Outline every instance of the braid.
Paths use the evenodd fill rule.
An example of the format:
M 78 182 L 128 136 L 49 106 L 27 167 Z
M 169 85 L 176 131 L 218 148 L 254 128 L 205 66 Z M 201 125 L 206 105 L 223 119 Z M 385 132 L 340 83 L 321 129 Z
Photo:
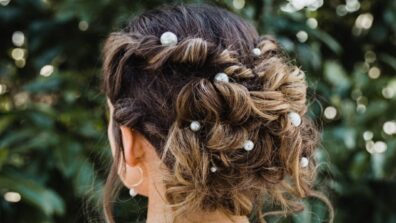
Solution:
M 262 216 L 261 207 L 265 198 L 282 207 L 285 212 L 295 212 L 303 209 L 299 199 L 315 194 L 311 188 L 314 175 L 315 162 L 312 155 L 318 143 L 318 133 L 312 121 L 307 116 L 306 95 L 307 85 L 302 71 L 297 67 L 289 63 L 275 39 L 269 36 L 258 36 L 253 30 L 251 35 L 242 36 L 239 31 L 239 44 L 226 44 L 201 33 L 195 35 L 167 33 L 166 37 L 143 32 L 143 30 L 128 29 L 128 31 L 113 33 L 105 43 L 104 70 L 105 74 L 105 89 L 115 109 L 114 120 L 118 123 L 139 130 L 155 147 L 165 166 L 164 183 L 166 190 L 166 199 L 178 216 L 191 210 L 220 211 L 233 215 L 248 215 L 256 211 Z M 303 165 L 301 158 L 309 159 L 309 163 Z M 227 32 L 234 31 L 230 27 Z

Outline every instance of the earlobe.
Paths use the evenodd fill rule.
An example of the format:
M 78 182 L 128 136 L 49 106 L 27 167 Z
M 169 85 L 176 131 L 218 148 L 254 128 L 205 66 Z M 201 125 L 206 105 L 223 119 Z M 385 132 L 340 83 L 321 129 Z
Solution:
M 147 160 L 145 160 L 145 138 L 138 132 L 130 128 L 125 126 L 121 126 L 120 128 L 124 153 L 124 165 L 119 166 L 120 168 L 118 173 L 121 180 L 126 187 L 130 189 L 130 195 L 143 194 L 147 194 L 143 181 L 147 177 L 147 173 L 146 169 Z
M 122 141 L 124 150 L 125 160 L 126 164 L 132 167 L 137 165 L 143 156 L 144 154 L 144 150 L 141 145 L 142 145 L 141 141 L 142 139 L 138 132 L 137 132 L 130 128 L 125 126 L 121 126 L 120 128 L 122 136 Z

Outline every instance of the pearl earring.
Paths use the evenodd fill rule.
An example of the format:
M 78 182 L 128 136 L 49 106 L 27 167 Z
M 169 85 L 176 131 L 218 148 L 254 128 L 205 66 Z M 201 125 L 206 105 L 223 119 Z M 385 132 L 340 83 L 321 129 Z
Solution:
M 129 195 L 132 197 L 134 197 L 138 194 L 135 189 L 131 188 L 129 190 Z
M 143 181 L 143 172 L 142 168 L 138 166 L 139 167 L 137 167 L 140 173 L 140 177 L 141 176 L 139 181 L 138 182 L 134 184 L 129 186 L 129 193 L 131 197 L 134 197 L 138 194 L 137 191 L 133 188 L 139 186 Z
M 216 166 L 212 166 L 210 169 L 211 172 L 213 173 L 217 171 L 217 167 Z

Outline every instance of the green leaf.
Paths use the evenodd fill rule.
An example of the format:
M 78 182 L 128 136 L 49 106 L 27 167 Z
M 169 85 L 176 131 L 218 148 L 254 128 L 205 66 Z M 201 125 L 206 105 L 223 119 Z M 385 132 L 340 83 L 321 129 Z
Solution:
M 8 149 L 0 148 L 0 171 L 2 167 L 6 162 L 8 157 L 9 151 L 7 150 Z
M 0 176 L 0 188 L 5 188 L 10 191 L 14 191 L 20 193 L 22 198 L 21 202 L 26 202 L 34 206 L 43 212 L 48 216 L 55 214 L 62 215 L 65 211 L 65 206 L 63 201 L 56 192 L 46 188 L 32 180 L 27 179 L 20 176 L 6 174 L 2 173 Z
M 313 36 L 319 39 L 326 45 L 335 53 L 337 54 L 341 54 L 343 50 L 341 45 L 330 35 L 327 33 L 323 31 L 318 30 L 314 29 L 316 30 L 311 30 L 310 33 Z
M 60 84 L 61 82 L 59 78 L 50 76 L 52 77 L 44 78 L 46 77 L 38 77 L 36 81 L 31 82 L 24 86 L 24 88 L 26 91 L 33 92 L 40 92 L 53 91 L 59 89 Z
M 347 90 L 351 85 L 351 83 L 344 69 L 338 62 L 334 61 L 326 61 L 324 65 L 324 69 L 325 79 L 333 85 L 333 86 L 341 91 Z

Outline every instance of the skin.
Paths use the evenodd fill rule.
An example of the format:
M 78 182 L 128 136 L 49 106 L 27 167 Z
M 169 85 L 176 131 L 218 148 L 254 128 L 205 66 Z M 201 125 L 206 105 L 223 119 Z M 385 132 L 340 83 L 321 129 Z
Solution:
M 123 147 L 125 151 L 125 162 L 121 161 L 119 168 L 118 174 L 125 187 L 130 188 L 143 177 L 143 181 L 140 185 L 133 187 L 138 194 L 144 196 L 148 197 L 147 223 L 168 223 L 173 222 L 172 212 L 168 206 L 164 197 L 165 189 L 162 179 L 161 171 L 161 161 L 156 152 L 154 147 L 150 144 L 146 138 L 134 130 L 124 126 L 121 126 L 122 139 Z M 229 217 L 219 211 L 207 213 L 197 211 L 197 212 L 187 214 L 184 218 L 180 218 L 175 223 L 193 223 L 197 222 L 204 223 L 248 223 L 249 221 L 246 216 L 233 216 Z M 111 118 L 108 126 L 108 136 L 113 155 L 114 157 L 115 145 L 112 130 L 112 120 Z M 110 118 L 113 114 L 113 107 L 109 100 L 107 102 L 110 113 Z M 143 170 L 143 176 L 140 174 L 139 167 Z

